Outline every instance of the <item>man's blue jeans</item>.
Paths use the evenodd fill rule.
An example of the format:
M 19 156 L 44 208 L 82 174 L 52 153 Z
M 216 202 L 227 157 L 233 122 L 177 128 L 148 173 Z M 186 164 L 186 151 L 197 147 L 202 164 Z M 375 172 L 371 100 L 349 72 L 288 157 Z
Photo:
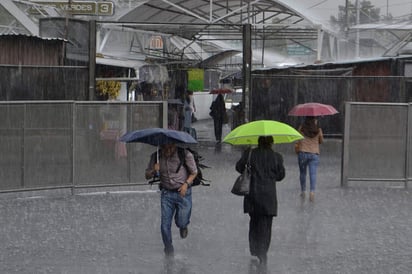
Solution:
M 192 191 L 189 187 L 185 196 L 181 197 L 179 192 L 175 191 L 171 191 L 163 189 L 161 192 L 161 233 L 163 242 L 166 250 L 171 251 L 173 250 L 171 229 L 173 217 L 175 218 L 175 222 L 178 228 L 186 228 L 190 222 L 191 213 L 192 205 Z
M 298 161 L 300 173 L 300 180 L 301 190 L 302 192 L 306 191 L 306 180 L 307 168 L 309 167 L 310 189 L 311 192 L 314 192 L 316 188 L 317 170 L 317 168 L 319 164 L 319 155 L 314 153 L 300 152 L 298 154 Z

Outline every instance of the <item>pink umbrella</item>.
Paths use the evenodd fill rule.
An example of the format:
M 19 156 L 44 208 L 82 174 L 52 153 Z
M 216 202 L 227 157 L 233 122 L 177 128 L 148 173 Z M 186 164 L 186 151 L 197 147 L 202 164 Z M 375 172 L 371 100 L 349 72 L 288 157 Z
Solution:
M 218 89 L 214 89 L 210 91 L 210 94 L 224 94 L 231 93 L 234 91 L 228 88 L 220 88 Z
M 333 106 L 319 103 L 311 102 L 309 103 L 299 104 L 295 106 L 289 111 L 288 115 L 293 116 L 316 116 L 333 115 L 338 113 L 338 112 Z

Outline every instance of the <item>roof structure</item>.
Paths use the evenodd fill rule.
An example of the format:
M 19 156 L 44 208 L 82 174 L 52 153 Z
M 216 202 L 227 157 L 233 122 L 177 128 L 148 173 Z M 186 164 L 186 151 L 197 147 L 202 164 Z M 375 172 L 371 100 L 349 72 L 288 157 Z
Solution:
M 407 22 L 402 22 L 389 24 L 385 23 L 365 24 L 361 24 L 352 26 L 351 29 L 368 30 L 392 30 L 390 31 L 399 30 L 404 30 L 408 31 L 412 30 L 412 23 L 409 21 L 405 21 Z
M 412 43 L 412 25 L 410 21 L 404 21 L 402 22 L 384 23 L 380 23 L 360 24 L 352 26 L 351 29 L 364 33 L 368 32 L 377 33 L 384 33 L 380 38 L 384 41 L 382 38 L 386 38 L 387 49 L 385 51 L 381 56 L 390 57 L 401 55 L 406 53 L 410 55 L 412 48 L 411 41 Z
M 277 62 L 283 62 L 295 53 L 295 58 L 310 62 L 325 58 L 330 59 L 334 56 L 324 56 L 325 52 L 333 55 L 333 50 L 322 50 L 325 45 L 333 48 L 335 33 L 312 15 L 306 12 L 296 0 L 142 0 L 131 1 L 127 0 L 96 1 L 95 14 L 86 14 L 76 10 L 75 5 L 85 5 L 91 1 L 70 0 L 73 6 L 56 5 L 58 1 L 42 0 L 25 1 L 12 0 L 1 1 L 0 5 L 12 19 L 9 23 L 1 21 L 0 33 L 26 33 L 37 35 L 39 18 L 55 16 L 63 16 L 88 20 L 96 20 L 98 24 L 98 55 L 107 59 L 129 59 L 133 61 L 147 61 L 159 63 L 184 63 L 190 66 L 227 67 L 231 66 L 239 68 L 240 58 L 239 54 L 242 50 L 242 26 L 249 23 L 252 27 L 253 64 L 257 67 L 270 66 Z M 216 55 L 226 58 L 212 58 Z M 291 48 L 295 52 L 288 52 Z

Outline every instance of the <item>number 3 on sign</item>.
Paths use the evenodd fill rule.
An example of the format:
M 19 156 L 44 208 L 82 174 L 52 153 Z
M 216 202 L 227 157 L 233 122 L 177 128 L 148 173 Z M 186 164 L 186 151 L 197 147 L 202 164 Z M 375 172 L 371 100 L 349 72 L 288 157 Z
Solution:
M 113 15 L 113 2 L 104 2 L 100 3 L 96 3 L 98 4 L 97 15 Z

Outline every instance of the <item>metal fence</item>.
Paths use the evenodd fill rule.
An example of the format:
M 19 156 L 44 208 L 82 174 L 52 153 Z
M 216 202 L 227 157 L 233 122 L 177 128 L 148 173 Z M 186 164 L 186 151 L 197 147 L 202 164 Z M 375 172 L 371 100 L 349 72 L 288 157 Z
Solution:
M 412 174 L 411 152 L 411 138 L 412 104 L 404 103 L 371 103 L 349 102 L 345 104 L 345 130 L 343 144 L 342 181 L 342 186 L 346 186 L 351 182 L 361 183 L 372 182 L 383 182 L 391 184 L 399 184 L 407 186 Z
M 107 102 L 37 101 L 20 102 L 0 102 L 0 152 L 2 156 L 0 160 L 0 191 L 14 191 L 53 188 L 69 188 L 92 186 L 124 185 L 142 182 L 145 166 L 141 159 L 147 159 L 153 148 L 147 145 L 139 144 L 128 145 L 118 141 L 119 137 L 127 131 L 151 127 L 167 127 L 167 102 Z
M 251 116 L 252 120 L 266 119 L 272 119 L 287 123 L 296 127 L 303 121 L 298 117 L 288 116 L 288 113 L 294 105 L 308 102 L 316 102 L 333 105 L 340 113 L 337 115 L 321 117 L 320 121 L 322 128 L 327 136 L 333 136 L 340 137 L 343 135 L 344 119 L 343 115 L 345 102 L 380 102 L 403 103 L 411 101 L 412 97 L 412 91 L 411 78 L 394 76 L 370 76 L 366 77 L 352 76 L 309 76 L 299 75 L 295 76 L 291 75 L 252 75 L 251 110 Z

